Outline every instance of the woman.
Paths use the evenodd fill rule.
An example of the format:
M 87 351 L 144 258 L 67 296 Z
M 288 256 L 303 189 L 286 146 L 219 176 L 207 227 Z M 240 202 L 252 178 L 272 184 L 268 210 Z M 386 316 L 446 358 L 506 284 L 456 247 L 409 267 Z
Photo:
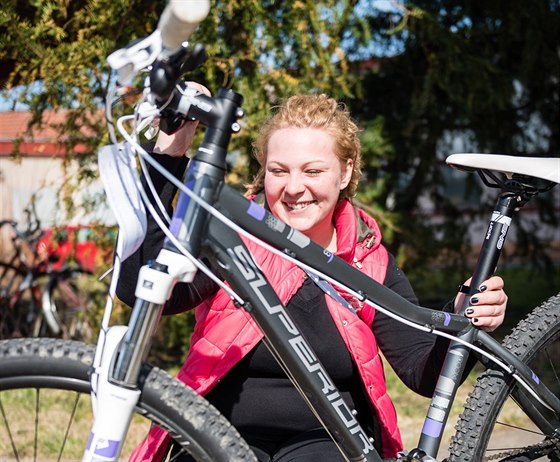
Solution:
M 374 219 L 350 203 L 361 175 L 359 130 L 345 109 L 334 100 L 323 94 L 290 97 L 263 126 L 254 145 L 260 169 L 248 191 L 250 197 L 266 206 L 274 215 L 378 281 L 414 303 L 417 299 L 406 277 L 381 243 L 381 233 Z M 165 309 L 165 313 L 175 313 L 196 307 L 196 323 L 189 353 L 178 377 L 204 396 L 228 418 L 252 447 L 260 461 L 341 461 L 342 456 L 264 345 L 261 332 L 243 310 L 235 308 L 229 297 L 204 275 L 198 274 L 192 284 L 177 284 Z M 353 316 L 343 305 L 324 293 L 300 268 L 249 242 L 249 248 L 290 313 L 366 431 L 375 439 L 377 448 L 384 457 L 395 457 L 402 445 L 393 406 L 386 392 L 379 349 L 402 380 L 412 389 L 424 395 L 431 395 L 449 342 L 403 325 L 348 296 L 348 300 L 359 312 Z M 487 330 L 493 330 L 502 323 L 507 300 L 501 277 L 488 278 L 471 299 L 474 305 L 467 313 L 473 323 Z M 118 295 L 131 305 L 138 266 L 156 255 L 162 243 L 162 235 L 152 227 L 141 250 L 124 264 Z M 194 128 L 192 124 L 173 137 L 161 136 L 154 151 L 167 154 L 160 161 L 180 175 L 187 164 L 183 154 L 189 146 Z M 152 441 L 138 449 L 134 460 L 148 460 L 167 449 L 164 432 L 155 429 L 151 435 Z M 175 190 L 160 182 L 162 199 L 170 204 Z M 460 294 L 444 309 L 451 311 L 462 302 L 464 295 Z

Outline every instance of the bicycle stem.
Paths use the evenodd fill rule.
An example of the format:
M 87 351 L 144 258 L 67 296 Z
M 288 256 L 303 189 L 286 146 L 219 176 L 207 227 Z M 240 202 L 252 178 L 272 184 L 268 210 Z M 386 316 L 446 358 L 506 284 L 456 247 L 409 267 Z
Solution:
M 460 385 L 470 356 L 470 349 L 461 343 L 452 341 L 448 349 L 432 399 L 430 403 L 421 433 L 417 449 L 414 450 L 432 457 L 436 457 L 455 396 Z M 503 189 L 499 196 L 490 220 L 467 295 L 458 313 L 463 314 L 470 305 L 471 295 L 479 292 L 480 285 L 494 273 L 501 253 L 514 212 L 524 204 L 519 196 Z M 472 326 L 456 336 L 460 339 L 473 344 L 476 340 L 478 329 Z

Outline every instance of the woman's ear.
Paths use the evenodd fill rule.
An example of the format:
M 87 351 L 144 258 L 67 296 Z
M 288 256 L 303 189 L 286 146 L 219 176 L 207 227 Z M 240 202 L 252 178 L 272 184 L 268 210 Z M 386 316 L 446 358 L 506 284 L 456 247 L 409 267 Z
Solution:
M 352 159 L 348 159 L 345 164 L 342 164 L 341 180 L 340 189 L 341 191 L 345 189 L 348 185 L 349 184 L 352 177 L 354 163 Z

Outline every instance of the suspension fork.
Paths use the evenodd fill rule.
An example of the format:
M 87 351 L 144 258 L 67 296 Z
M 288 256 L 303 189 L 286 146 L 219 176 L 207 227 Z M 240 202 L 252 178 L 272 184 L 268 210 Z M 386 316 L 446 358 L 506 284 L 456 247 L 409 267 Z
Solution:
M 123 441 L 127 434 L 133 412 L 141 392 L 138 386 L 142 367 L 147 357 L 162 314 L 164 304 L 169 297 L 175 282 L 178 278 L 186 282 L 191 282 L 196 272 L 194 264 L 186 257 L 176 252 L 162 249 L 156 260 L 142 267 L 139 274 L 136 292 L 136 298 L 128 326 L 111 326 L 97 347 L 102 347 L 100 363 L 92 375 L 95 418 L 88 444 L 82 462 L 95 462 L 99 460 L 109 462 L 118 460 Z
M 93 372 L 92 383 L 96 413 L 91 436 L 82 462 L 95 462 L 97 456 L 102 455 L 105 461 L 116 461 L 129 426 L 133 410 L 140 393 L 138 386 L 141 368 L 146 359 L 165 304 L 176 281 L 191 282 L 196 271 L 194 264 L 176 250 L 175 245 L 167 239 L 156 260 L 140 270 L 135 296 L 137 297 L 128 326 L 114 326 L 109 329 L 106 341 L 100 340 L 102 349 L 99 372 Z M 214 203 L 223 182 L 225 166 L 219 159 L 225 159 L 225 149 L 220 147 L 224 142 L 223 138 L 229 139 L 229 134 L 217 127 L 206 131 L 205 140 L 196 155 L 189 164 L 185 184 L 195 194 L 208 203 Z M 181 193 L 171 222 L 170 229 L 179 242 L 193 255 L 198 256 L 205 231 L 208 214 L 186 194 Z M 223 103 L 234 118 L 237 113 L 235 104 L 237 100 L 233 92 L 222 92 L 224 96 Z M 219 160 L 213 159 L 212 154 Z
M 417 449 L 419 455 L 424 454 L 432 457 L 436 456 L 440 445 L 444 429 L 450 413 L 453 402 L 465 371 L 470 353 L 470 349 L 459 342 L 451 341 L 423 426 Z M 478 292 L 478 289 L 483 282 L 494 273 L 504 245 L 514 212 L 522 205 L 519 195 L 503 190 L 499 197 L 489 222 L 476 267 L 464 302 L 459 311 L 460 314 L 464 314 L 465 310 L 471 306 L 470 300 L 472 295 Z M 456 337 L 471 344 L 476 340 L 478 330 L 471 326 Z
M 98 346 L 99 361 L 96 356 L 95 365 L 91 378 L 94 420 L 91 432 L 82 461 L 89 462 L 105 461 L 110 462 L 119 460 L 120 452 L 129 427 L 133 412 L 141 392 L 138 386 L 141 368 L 150 348 L 166 298 L 173 285 L 173 279 L 161 264 L 155 262 L 144 266 L 140 271 L 136 293 L 137 297 L 128 326 L 112 326 L 106 331 L 101 331 Z

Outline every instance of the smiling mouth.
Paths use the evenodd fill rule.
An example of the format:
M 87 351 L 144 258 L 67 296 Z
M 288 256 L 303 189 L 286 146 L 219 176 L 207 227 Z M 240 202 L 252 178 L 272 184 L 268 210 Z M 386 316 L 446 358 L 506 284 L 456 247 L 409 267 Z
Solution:
M 283 202 L 283 203 L 288 209 L 293 210 L 300 210 L 304 209 L 310 205 L 311 205 L 316 201 L 308 201 L 306 202 L 293 203 Z

